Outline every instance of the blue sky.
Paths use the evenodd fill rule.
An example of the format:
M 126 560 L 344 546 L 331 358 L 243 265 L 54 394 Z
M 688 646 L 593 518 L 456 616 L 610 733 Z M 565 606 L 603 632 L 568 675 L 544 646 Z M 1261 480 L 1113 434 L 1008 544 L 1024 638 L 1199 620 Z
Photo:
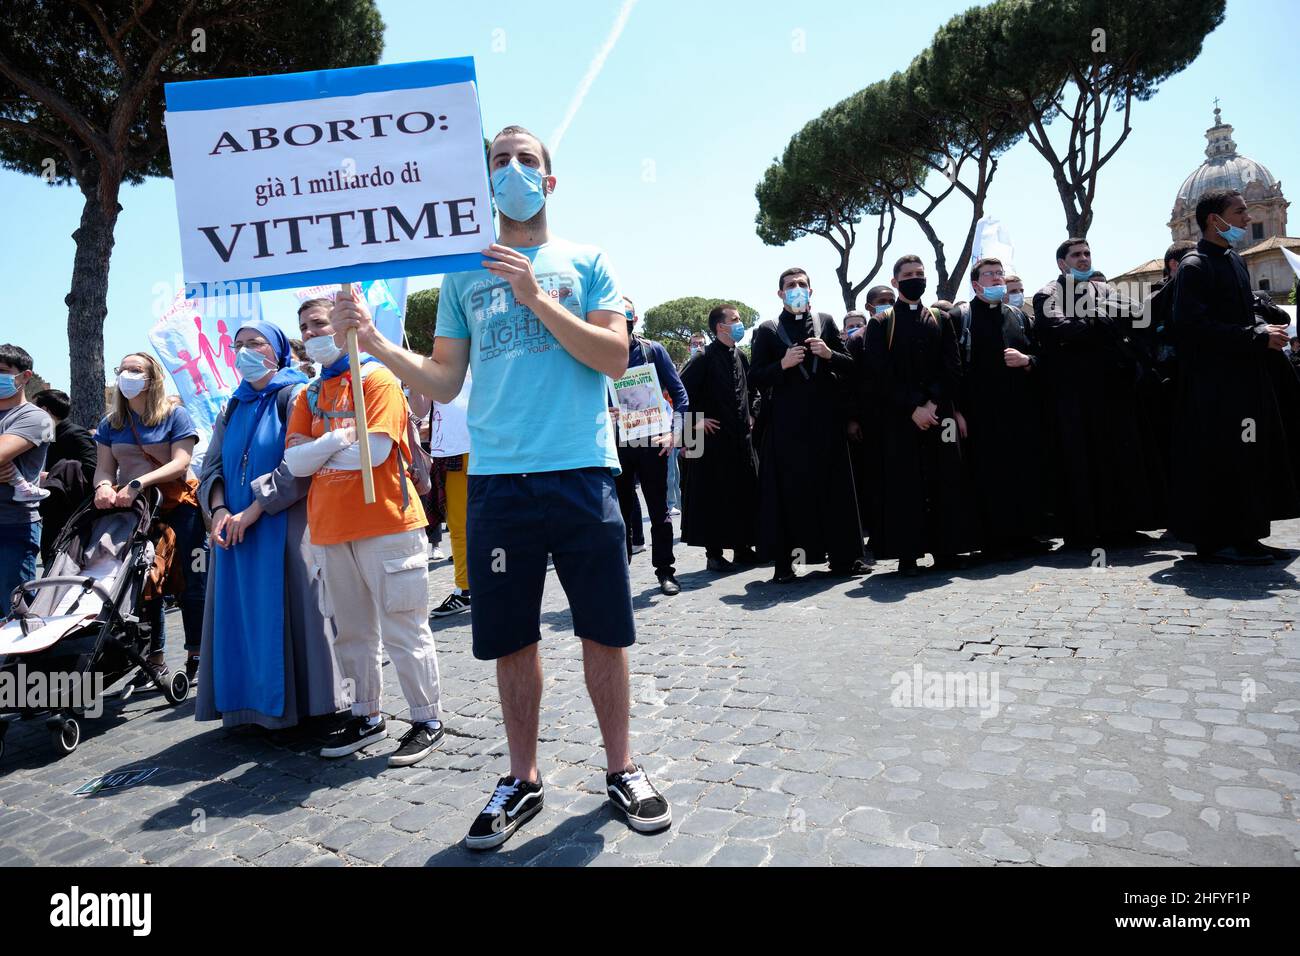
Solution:
M 804 265 L 812 274 L 815 305 L 842 315 L 831 247 L 815 236 L 781 248 L 764 247 L 754 233 L 754 186 L 794 132 L 819 111 L 907 64 L 945 20 L 971 4 L 958 0 L 914 0 L 907 4 L 837 0 L 690 2 L 683 0 L 638 0 L 554 156 L 558 186 L 549 210 L 553 234 L 605 247 L 625 289 L 643 311 L 661 301 L 687 295 L 738 298 L 772 316 L 777 274 L 789 264 Z M 1295 203 L 1300 197 L 1300 147 L 1285 74 L 1293 60 L 1300 10 L 1294 0 L 1229 0 L 1226 23 L 1207 38 L 1201 58 L 1134 109 L 1134 133 L 1102 174 L 1091 237 L 1095 265 L 1113 276 L 1161 253 L 1170 240 L 1166 224 L 1178 185 L 1201 161 L 1216 95 L 1242 153 L 1267 165 Z M 472 54 L 476 59 L 485 129 L 489 135 L 508 123 L 523 124 L 548 139 L 561 124 L 589 67 L 607 39 L 622 7 L 620 0 L 477 4 L 380 0 L 387 31 L 384 63 Z M 0 232 L 0 260 L 18 292 L 0 337 L 23 344 L 35 356 L 38 370 L 59 388 L 69 385 L 65 307 L 81 201 L 76 189 L 51 187 L 36 178 L 0 170 L 5 229 Z M 146 346 L 158 288 L 172 284 L 181 265 L 173 186 L 167 179 L 124 189 L 112 265 L 105 335 L 107 362 Z M 1055 274 L 1054 247 L 1064 235 L 1064 218 L 1046 163 L 1023 141 L 1002 159 L 987 208 L 1007 225 L 1017 249 L 1017 268 L 1034 288 Z M 933 220 L 954 256 L 961 244 L 970 208 L 951 198 Z M 914 225 L 901 223 L 888 258 L 915 251 L 932 264 L 930 248 Z M 267 296 L 269 316 L 291 327 L 293 316 L 288 292 Z M 1293 208 L 1289 234 L 1300 234 L 1300 208 Z M 419 277 L 410 288 L 436 286 L 439 277 Z

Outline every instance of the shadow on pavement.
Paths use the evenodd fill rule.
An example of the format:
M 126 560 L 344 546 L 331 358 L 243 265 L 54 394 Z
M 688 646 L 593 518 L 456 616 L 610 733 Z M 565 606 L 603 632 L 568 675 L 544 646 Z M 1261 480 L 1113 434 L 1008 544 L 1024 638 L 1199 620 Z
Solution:
M 527 828 L 523 829 L 501 847 L 484 851 L 469 851 L 461 842 L 433 854 L 424 865 L 428 867 L 465 866 L 539 865 L 569 867 L 587 866 L 603 851 L 605 837 L 594 829 L 617 815 L 606 803 L 581 815 L 571 816 L 550 832 L 529 838 Z
M 1153 583 L 1181 588 L 1189 597 L 1206 599 L 1221 598 L 1240 600 L 1264 600 L 1279 596 L 1282 592 L 1295 590 L 1298 583 L 1296 577 L 1288 568 L 1276 565 L 1255 567 L 1205 564 L 1189 557 L 1183 557 L 1171 567 L 1161 569 L 1149 576 Z

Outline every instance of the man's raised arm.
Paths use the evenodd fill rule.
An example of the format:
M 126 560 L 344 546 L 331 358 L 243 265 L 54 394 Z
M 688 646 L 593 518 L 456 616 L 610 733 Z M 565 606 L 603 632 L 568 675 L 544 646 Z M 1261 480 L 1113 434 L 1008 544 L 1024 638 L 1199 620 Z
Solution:
M 374 325 L 368 308 L 364 301 L 358 300 L 354 298 L 336 300 L 331 315 L 331 323 L 337 334 L 356 328 L 359 348 L 377 359 L 413 390 L 438 402 L 447 403 L 454 400 L 463 386 L 469 359 L 469 339 L 458 339 L 436 336 L 432 357 L 421 356 L 390 341 L 380 334 Z

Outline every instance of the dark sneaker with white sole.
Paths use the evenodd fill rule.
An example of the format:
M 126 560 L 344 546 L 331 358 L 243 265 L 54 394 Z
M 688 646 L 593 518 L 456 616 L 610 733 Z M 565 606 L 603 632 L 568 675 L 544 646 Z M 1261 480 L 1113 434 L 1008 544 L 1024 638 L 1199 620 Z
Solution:
M 470 610 L 470 594 L 460 594 L 453 592 L 436 608 L 430 614 L 433 619 L 448 616 Z
M 517 829 L 542 810 L 544 794 L 542 782 L 531 783 L 509 776 L 500 778 L 492 796 L 472 825 L 464 841 L 466 847 L 475 850 L 485 850 L 501 845 L 511 837 Z
M 634 830 L 644 833 L 654 833 L 668 828 L 671 824 L 671 809 L 668 803 L 649 780 L 642 767 L 634 765 L 634 770 L 613 774 L 607 774 L 607 789 L 611 805 L 625 814 L 628 823 Z
M 377 723 L 371 724 L 365 716 L 355 716 L 333 735 L 328 745 L 321 749 L 320 756 L 324 758 L 335 758 L 345 756 L 364 748 L 387 737 L 386 722 L 382 717 Z
M 398 748 L 388 756 L 388 765 L 397 767 L 408 766 L 417 763 L 439 746 L 444 736 L 444 729 L 441 722 L 434 722 L 434 729 L 431 729 L 428 723 L 421 722 L 413 725 L 401 739 Z
M 139 669 L 135 677 L 124 686 L 120 694 L 120 699 L 125 702 L 138 692 L 160 690 L 155 682 L 155 677 L 158 681 L 167 682 L 170 678 L 170 671 L 166 664 L 152 664 Z

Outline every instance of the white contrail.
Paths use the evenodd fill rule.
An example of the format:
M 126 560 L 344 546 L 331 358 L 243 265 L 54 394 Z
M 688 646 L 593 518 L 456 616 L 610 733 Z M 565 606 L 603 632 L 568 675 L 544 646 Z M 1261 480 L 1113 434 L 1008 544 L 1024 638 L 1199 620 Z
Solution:
M 580 109 L 586 97 L 618 40 L 635 5 L 638 0 L 624 0 L 615 23 L 609 35 L 589 66 L 574 96 L 562 121 L 550 138 L 549 149 L 552 154 L 558 153 L 560 142 Z

